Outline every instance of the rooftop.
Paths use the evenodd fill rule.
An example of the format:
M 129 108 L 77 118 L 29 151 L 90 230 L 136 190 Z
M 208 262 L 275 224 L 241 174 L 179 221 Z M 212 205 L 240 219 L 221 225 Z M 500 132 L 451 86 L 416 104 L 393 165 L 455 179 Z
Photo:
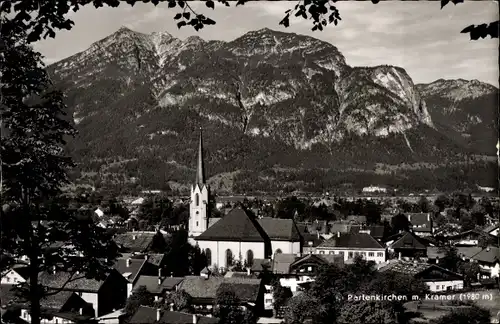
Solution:
M 344 234 L 339 237 L 335 236 L 319 245 L 318 248 L 338 248 L 361 249 L 384 249 L 384 247 L 370 235 L 365 233 L 358 233 L 356 234 L 350 233 Z
M 260 279 L 253 279 L 234 277 L 229 278 L 221 277 L 213 277 L 205 278 L 197 276 L 187 276 L 178 289 L 184 290 L 194 298 L 207 299 L 211 299 L 215 298 L 217 291 L 222 284 L 226 287 L 234 287 L 235 292 L 240 299 L 244 301 L 249 301 L 248 298 L 253 301 L 258 297 L 251 294 L 258 292 L 258 287 L 260 287 L 261 281 Z
M 271 240 L 281 240 L 286 241 L 299 242 L 301 238 L 299 231 L 293 219 L 283 219 L 266 217 L 264 218 L 258 219 L 258 222 L 267 234 Z
M 195 238 L 196 240 L 219 241 L 236 241 L 259 242 L 265 242 L 267 238 L 267 235 L 258 222 L 246 213 L 243 209 L 238 207 L 233 209 L 219 221 L 209 228 L 203 233 Z

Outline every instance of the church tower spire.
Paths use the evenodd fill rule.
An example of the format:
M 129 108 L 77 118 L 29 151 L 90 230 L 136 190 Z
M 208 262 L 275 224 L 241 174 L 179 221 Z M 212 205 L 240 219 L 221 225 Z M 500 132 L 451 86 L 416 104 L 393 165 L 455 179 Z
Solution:
M 193 238 L 203 233 L 208 228 L 209 206 L 209 187 L 206 183 L 203 150 L 203 143 L 202 130 L 200 126 L 197 160 L 196 167 L 196 175 L 195 182 L 191 188 L 190 212 L 189 223 L 189 237 Z
M 200 127 L 199 139 L 198 150 L 198 158 L 197 163 L 196 178 L 196 182 L 195 184 L 199 185 L 200 189 L 205 183 L 205 171 L 204 166 L 203 149 L 203 145 L 202 128 Z

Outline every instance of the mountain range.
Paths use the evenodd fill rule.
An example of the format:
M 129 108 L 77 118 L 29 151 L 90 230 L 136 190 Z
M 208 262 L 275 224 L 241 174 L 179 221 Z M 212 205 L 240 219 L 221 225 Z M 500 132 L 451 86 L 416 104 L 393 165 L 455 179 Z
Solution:
M 351 67 L 335 45 L 307 36 L 265 29 L 249 32 L 230 42 L 204 40 L 194 35 L 182 41 L 165 32 L 145 34 L 122 27 L 115 33 L 91 45 L 88 49 L 49 66 L 48 70 L 56 87 L 64 90 L 70 114 L 79 132 L 78 137 L 69 143 L 69 148 L 79 165 L 79 181 L 108 186 L 130 184 L 144 188 L 170 188 L 182 190 L 193 181 L 199 127 L 203 128 L 207 172 L 213 187 L 222 192 L 285 191 L 319 191 L 334 187 L 355 187 L 377 184 L 403 188 L 451 190 L 458 186 L 495 186 L 496 162 L 498 91 L 497 87 L 475 80 L 437 80 L 429 84 L 415 84 L 403 68 L 389 65 L 369 67 Z

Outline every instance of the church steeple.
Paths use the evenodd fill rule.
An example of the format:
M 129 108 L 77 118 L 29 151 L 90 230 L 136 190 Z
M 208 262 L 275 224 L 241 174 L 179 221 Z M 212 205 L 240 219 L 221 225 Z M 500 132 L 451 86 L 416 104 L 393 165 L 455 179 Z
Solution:
M 196 184 L 200 186 L 200 189 L 205 183 L 205 171 L 204 167 L 203 150 L 202 128 L 200 127 L 199 139 L 198 152 L 198 157 L 196 175 Z

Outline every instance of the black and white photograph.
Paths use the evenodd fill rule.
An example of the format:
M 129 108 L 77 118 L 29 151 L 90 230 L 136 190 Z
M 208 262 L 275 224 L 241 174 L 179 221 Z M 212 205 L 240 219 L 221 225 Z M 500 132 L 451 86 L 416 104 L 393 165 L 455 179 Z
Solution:
M 170 0 L 1 0 L 0 5 L 0 300 L 2 324 L 477 324 L 500 323 L 499 70 L 499 1 L 349 1 L 315 0 L 282 1 Z

